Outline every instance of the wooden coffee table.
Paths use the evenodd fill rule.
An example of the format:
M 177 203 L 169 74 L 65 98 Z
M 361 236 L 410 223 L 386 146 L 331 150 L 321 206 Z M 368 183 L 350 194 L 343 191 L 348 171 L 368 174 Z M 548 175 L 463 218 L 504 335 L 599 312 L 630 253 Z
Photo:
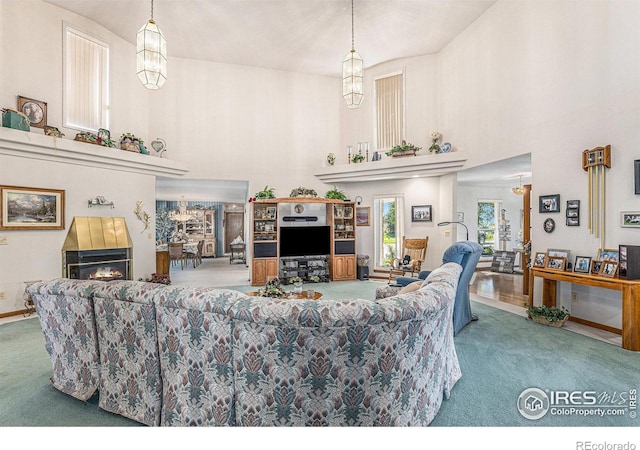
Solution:
M 307 297 L 307 290 L 303 290 L 301 294 L 293 294 L 292 292 L 288 292 L 282 299 L 287 299 L 310 300 L 318 300 L 322 298 L 323 294 L 315 289 L 313 297 Z M 258 296 L 258 291 L 252 291 L 244 293 L 249 296 Z

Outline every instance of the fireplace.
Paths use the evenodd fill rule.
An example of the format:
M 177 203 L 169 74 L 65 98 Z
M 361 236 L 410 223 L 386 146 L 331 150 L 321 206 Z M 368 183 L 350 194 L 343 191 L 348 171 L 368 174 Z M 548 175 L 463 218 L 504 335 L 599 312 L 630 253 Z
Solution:
M 74 279 L 106 281 L 119 280 L 132 280 L 133 247 L 124 218 L 100 217 L 74 217 L 72 224 L 62 249 L 63 257 L 63 277 Z

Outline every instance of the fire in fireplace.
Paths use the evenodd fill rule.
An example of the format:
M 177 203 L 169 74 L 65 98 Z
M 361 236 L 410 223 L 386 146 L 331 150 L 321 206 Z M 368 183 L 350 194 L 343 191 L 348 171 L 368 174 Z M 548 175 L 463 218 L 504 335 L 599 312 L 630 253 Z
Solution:
M 73 221 L 63 247 L 63 277 L 75 279 L 107 281 L 132 279 L 132 245 L 124 218 L 84 217 L 74 217 Z

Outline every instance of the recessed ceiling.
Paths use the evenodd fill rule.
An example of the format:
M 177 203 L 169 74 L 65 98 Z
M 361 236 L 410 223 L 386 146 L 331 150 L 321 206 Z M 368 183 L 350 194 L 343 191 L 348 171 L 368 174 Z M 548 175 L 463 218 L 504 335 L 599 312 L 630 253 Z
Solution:
M 340 74 L 342 60 L 351 49 L 351 1 L 345 0 L 154 0 L 154 19 L 167 38 L 169 58 L 176 57 L 336 76 Z M 496 0 L 354 0 L 355 31 L 355 48 L 363 56 L 365 68 L 394 59 L 436 53 L 493 5 Z M 136 34 L 151 16 L 151 0 L 48 0 L 48 2 L 93 20 L 134 45 Z
M 515 187 L 519 185 L 520 177 L 522 177 L 522 184 L 527 184 L 531 183 L 531 154 L 527 153 L 522 155 L 478 166 L 458 172 L 457 177 L 458 184 L 464 186 L 506 187 Z

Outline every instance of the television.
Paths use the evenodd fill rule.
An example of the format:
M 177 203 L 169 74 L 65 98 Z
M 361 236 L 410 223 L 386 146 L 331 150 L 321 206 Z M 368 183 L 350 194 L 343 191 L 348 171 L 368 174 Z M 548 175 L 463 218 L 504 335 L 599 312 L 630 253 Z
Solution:
M 279 257 L 309 256 L 326 255 L 330 254 L 330 226 L 303 226 L 301 227 L 280 227 L 279 250 L 280 250 Z

